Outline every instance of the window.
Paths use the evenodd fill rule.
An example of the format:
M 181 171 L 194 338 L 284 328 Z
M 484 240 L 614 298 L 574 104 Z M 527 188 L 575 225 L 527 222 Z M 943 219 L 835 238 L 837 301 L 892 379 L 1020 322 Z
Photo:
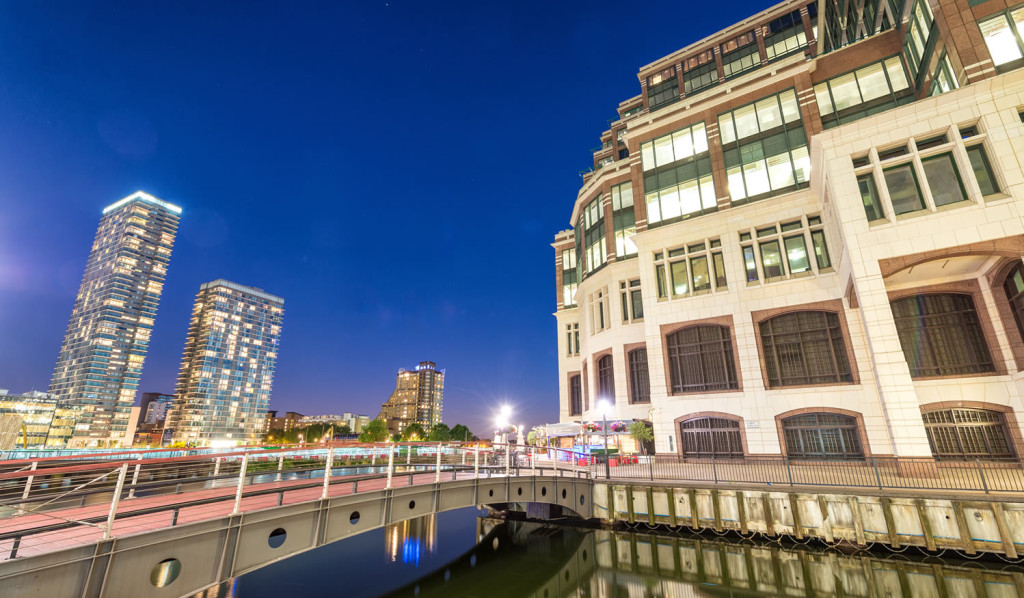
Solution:
M 562 303 L 564 308 L 576 307 L 576 293 L 578 288 L 577 255 L 575 249 L 562 250 Z
M 643 305 L 639 279 L 620 282 L 620 294 L 622 313 L 622 319 L 625 323 L 642 321 L 643 317 Z
M 988 458 L 1011 458 L 1015 456 L 1006 427 L 1004 415 L 999 412 L 989 410 L 960 408 L 931 411 L 922 414 L 931 450 L 936 458 L 945 459 Z
M 805 132 L 801 122 L 795 91 L 791 89 L 728 112 L 718 115 L 730 196 L 734 204 L 744 203 L 787 192 L 806 186 L 809 179 L 810 163 Z
M 901 58 L 896 56 L 868 65 L 851 72 L 831 78 L 814 86 L 815 95 L 824 128 L 830 128 L 876 114 L 913 101 L 914 95 L 906 76 Z
M 724 326 L 706 325 L 699 325 L 685 328 L 667 335 L 666 340 L 669 359 L 669 369 L 672 393 L 687 393 L 711 391 L 734 390 L 739 388 L 729 328 Z
M 735 38 L 721 45 L 721 50 L 724 75 L 727 79 L 731 77 L 760 66 L 760 57 L 754 31 L 750 31 Z
M 578 373 L 570 377 L 569 382 L 570 406 L 570 416 L 578 416 L 582 415 L 582 398 L 581 377 Z
M 642 144 L 641 149 L 644 174 L 644 188 L 649 222 L 651 226 L 680 220 L 717 210 L 717 203 L 711 170 L 711 164 L 704 122 L 700 122 Z
M 687 60 L 684 64 L 684 91 L 687 96 L 704 89 L 715 85 L 718 81 L 718 72 L 713 50 L 707 50 Z
M 579 331 L 579 323 L 573 323 L 571 324 L 566 324 L 566 336 L 567 356 L 577 356 L 580 354 Z
M 616 254 L 619 258 L 636 255 L 637 251 L 636 245 L 630 237 L 636 234 L 635 217 L 633 206 L 633 194 L 631 181 L 611 187 L 613 218 L 613 225 L 615 241 Z
M 788 272 L 790 276 L 813 271 L 808 250 L 808 234 L 818 272 L 832 267 L 831 258 L 826 244 L 820 216 L 807 217 L 805 225 L 803 219 L 786 222 L 756 229 L 757 243 L 752 242 L 751 232 L 740 233 L 741 249 L 744 259 L 748 283 L 758 281 L 758 265 L 755 255 L 755 247 L 760 256 L 761 272 L 766 282 L 785 278 Z
M 737 457 L 743 457 L 743 448 L 739 422 L 735 420 L 717 417 L 703 417 L 684 421 L 680 425 L 680 444 L 684 457 L 694 458 Z
M 763 28 L 763 34 L 767 59 L 773 60 L 801 50 L 807 43 L 803 22 L 798 9 L 788 14 L 774 20 Z
M 614 404 L 615 400 L 615 391 L 614 382 L 613 363 L 611 355 L 605 355 L 598 360 L 598 400 L 607 400 L 610 404 Z
M 682 297 L 710 292 L 714 289 L 720 291 L 727 288 L 723 257 L 721 251 L 721 242 L 718 238 L 691 244 L 655 254 L 655 272 L 658 285 L 658 298 L 668 298 L 670 294 L 672 298 Z
M 801 311 L 776 316 L 761 322 L 759 326 L 769 388 L 817 384 L 834 384 L 852 382 L 853 378 L 847 355 L 838 315 L 832 312 L 816 311 Z
M 906 59 L 912 78 L 916 80 L 921 63 L 927 63 L 926 50 L 930 55 L 931 49 L 928 44 L 932 23 L 934 19 L 928 0 L 916 0 L 910 13 L 907 31 L 904 41 L 903 54 Z
M 972 297 L 965 294 L 922 294 L 892 301 L 891 307 L 903 351 L 912 377 L 967 375 L 994 372 L 995 368 L 985 340 Z
M 1003 287 L 1017 326 L 1022 338 L 1024 338 L 1024 265 L 1017 263 L 1004 280 Z
M 971 167 L 983 196 L 995 194 L 1000 191 L 984 147 L 985 135 L 979 133 L 977 126 L 971 126 L 960 130 L 961 138 L 965 144 Z
M 589 303 L 591 320 L 592 324 L 591 329 L 594 333 L 608 329 L 611 325 L 611 313 L 609 309 L 609 299 L 607 295 L 606 288 L 602 288 L 591 294 Z
M 899 215 L 924 209 L 925 205 L 918 182 L 917 176 L 912 163 L 909 163 L 883 170 L 883 174 L 895 215 Z
M 650 403 L 650 390 L 648 368 L 647 353 L 646 348 L 639 348 L 629 352 L 628 357 L 630 381 L 630 403 Z
M 679 99 L 679 89 L 675 66 L 671 66 L 654 75 L 648 77 L 647 84 L 647 92 L 649 109 L 653 110 L 675 102 Z
M 885 215 L 878 194 L 875 184 L 873 175 L 869 174 L 858 176 L 857 180 L 867 220 L 871 222 L 885 219 Z
M 1024 44 L 1021 34 L 1021 24 L 1024 20 L 1024 6 L 1012 10 L 1001 12 L 992 17 L 978 22 L 981 31 L 997 71 L 1001 73 L 1021 66 L 1022 62 Z
M 601 205 L 603 196 L 599 194 L 596 198 L 587 204 L 581 215 L 578 230 L 582 228 L 585 247 L 585 272 L 589 274 L 597 270 L 605 264 L 607 257 L 606 253 L 604 219 L 604 211 Z
M 952 153 L 945 153 L 921 159 L 922 165 L 935 207 L 967 200 L 966 194 L 957 168 L 954 161 Z
M 932 78 L 932 82 L 929 95 L 933 96 L 950 91 L 959 87 L 959 84 L 956 78 L 947 54 L 943 52 Z
M 808 413 L 782 419 L 783 432 L 788 456 L 792 458 L 807 459 L 860 459 L 864 458 L 855 417 L 830 413 Z

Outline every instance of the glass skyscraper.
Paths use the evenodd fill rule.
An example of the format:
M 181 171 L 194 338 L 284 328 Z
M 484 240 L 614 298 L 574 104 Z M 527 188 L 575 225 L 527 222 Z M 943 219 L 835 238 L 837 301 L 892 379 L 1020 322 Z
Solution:
M 169 412 L 166 427 L 171 433 L 174 442 L 188 442 L 196 445 L 257 443 L 262 437 L 276 363 L 283 316 L 283 299 L 258 289 L 223 280 L 202 284 L 196 298 L 177 383 L 173 406 Z
M 166 275 L 182 208 L 139 191 L 112 204 L 104 209 L 54 372 L 49 391 L 62 405 L 83 407 L 71 442 L 71 446 L 118 446 L 131 444 L 127 428 Z

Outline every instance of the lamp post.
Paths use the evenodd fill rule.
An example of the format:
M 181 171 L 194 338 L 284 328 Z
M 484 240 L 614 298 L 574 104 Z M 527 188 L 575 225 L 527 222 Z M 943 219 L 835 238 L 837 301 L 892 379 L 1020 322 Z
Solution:
M 610 458 L 608 444 L 608 430 L 607 413 L 610 408 L 610 404 L 605 399 L 599 402 L 599 408 L 601 412 L 603 420 L 603 426 L 602 428 L 604 440 L 604 451 L 606 470 L 606 478 L 610 480 Z
M 511 420 L 511 407 L 507 404 L 502 406 L 496 419 L 496 425 L 498 429 L 498 433 L 504 441 L 506 448 L 506 473 L 510 476 L 510 450 L 507 429 Z

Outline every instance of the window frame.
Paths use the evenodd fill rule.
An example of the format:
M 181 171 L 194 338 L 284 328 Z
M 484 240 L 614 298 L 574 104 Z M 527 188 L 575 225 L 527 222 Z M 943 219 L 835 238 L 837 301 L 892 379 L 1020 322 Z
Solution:
M 629 404 L 650 404 L 651 398 L 648 356 L 646 347 L 637 347 L 627 352 L 627 363 L 629 372 Z
M 848 333 L 841 312 L 825 309 L 798 309 L 764 318 L 757 322 L 759 345 L 763 359 L 766 389 L 773 390 L 781 388 L 857 384 L 853 367 L 852 352 L 848 344 Z M 807 351 L 806 344 L 811 342 L 822 343 L 827 347 L 831 371 L 826 373 L 815 373 L 810 366 L 810 358 L 815 356 Z M 782 372 L 787 360 L 792 368 L 792 361 L 798 354 L 801 372 L 795 374 Z M 803 326 L 807 321 L 799 318 L 811 314 L 817 314 L 822 319 L 813 326 Z M 797 329 L 785 330 L 788 320 L 795 320 Z M 786 338 L 794 335 L 798 338 L 797 344 Z M 819 356 L 814 363 L 822 363 Z M 820 338 L 823 331 L 826 338 Z M 776 332 L 775 327 L 783 328 Z
M 720 415 L 698 415 L 678 421 L 676 428 L 679 435 L 679 451 L 684 459 L 726 459 L 741 458 L 745 457 L 745 446 L 742 427 L 739 418 Z M 721 441 L 725 442 L 724 450 L 717 450 Z M 699 450 L 705 447 L 711 448 L 711 451 Z M 708 424 L 698 428 L 698 424 Z M 694 447 L 698 450 L 686 450 Z
M 616 404 L 615 395 L 614 362 L 612 354 L 604 354 L 597 359 L 596 367 L 597 371 L 597 401 L 606 400 L 612 405 Z
M 916 380 L 921 379 L 984 376 L 998 373 L 997 364 L 974 297 L 971 293 L 937 291 L 933 292 L 922 292 L 900 297 L 889 302 L 900 342 L 911 377 Z M 980 359 L 970 363 L 941 362 L 942 357 L 949 355 L 949 348 L 961 346 L 965 353 L 975 352 Z M 932 307 L 941 307 L 940 297 L 950 297 L 955 309 L 944 311 L 923 311 L 926 305 Z M 904 306 L 916 303 L 916 313 L 901 313 Z
M 667 387 L 670 395 L 683 395 L 737 391 L 741 389 L 739 373 L 734 346 L 731 326 L 709 323 L 693 323 L 676 329 L 664 336 L 667 371 Z M 699 374 L 698 379 L 687 380 L 687 371 Z M 716 379 L 709 379 L 709 374 L 722 374 Z M 692 367 L 686 367 L 688 360 L 696 360 L 688 364 Z M 695 339 L 685 338 L 695 335 Z
M 863 445 L 861 423 L 857 417 L 830 411 L 819 412 L 801 413 L 779 418 L 779 426 L 782 433 L 782 442 L 788 458 L 802 460 L 840 460 L 845 461 L 866 459 L 865 449 Z M 807 450 L 808 441 L 817 440 L 817 445 L 822 450 L 814 451 Z M 826 448 L 830 441 L 843 449 L 839 451 L 830 451 Z M 796 445 L 801 446 L 800 450 L 793 450 Z M 831 432 L 830 438 L 826 437 L 826 432 Z M 849 450 L 851 444 L 855 450 Z

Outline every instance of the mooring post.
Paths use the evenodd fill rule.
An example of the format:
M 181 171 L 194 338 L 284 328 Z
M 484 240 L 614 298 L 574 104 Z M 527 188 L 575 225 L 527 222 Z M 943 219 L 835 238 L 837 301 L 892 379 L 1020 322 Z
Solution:
M 243 457 L 241 465 L 233 512 L 231 513 L 236 515 L 240 513 L 240 505 L 242 497 L 249 456 L 247 452 Z
M 32 484 L 34 479 L 34 475 L 29 475 L 27 479 L 24 491 L 23 490 L 22 500 L 26 500 L 29 496 Z M 29 471 L 35 471 L 39 462 L 33 461 L 30 466 Z
M 388 454 L 388 459 L 387 478 L 386 489 L 390 489 L 392 487 L 392 483 L 394 459 L 394 445 L 389 443 Z
M 323 489 L 321 499 L 327 499 L 329 495 L 329 486 L 333 468 L 334 452 L 334 448 L 332 445 L 328 450 L 325 469 Z
M 108 516 L 107 524 L 104 531 L 103 539 L 109 539 L 111 535 L 117 508 L 119 503 L 120 496 L 123 488 L 129 464 L 125 463 L 121 467 L 114 493 L 110 510 Z

